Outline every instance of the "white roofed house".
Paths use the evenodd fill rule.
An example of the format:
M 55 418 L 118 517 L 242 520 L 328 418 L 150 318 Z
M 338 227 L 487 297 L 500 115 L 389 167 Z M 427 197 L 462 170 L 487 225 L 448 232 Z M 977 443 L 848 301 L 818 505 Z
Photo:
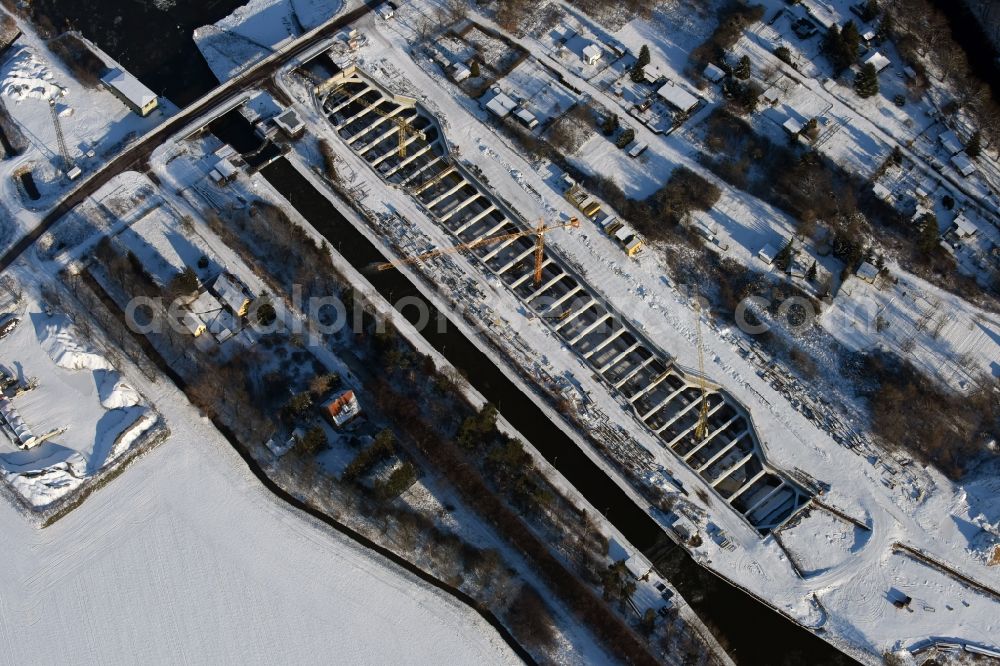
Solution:
M 480 100 L 481 106 L 492 113 L 499 118 L 506 118 L 517 107 L 517 103 L 510 97 L 501 91 L 497 91 L 493 96 L 486 101 Z
M 790 135 L 794 136 L 799 134 L 803 129 L 803 124 L 795 118 L 789 117 L 782 125 L 783 129 Z
M 519 108 L 514 113 L 515 117 L 521 125 L 528 129 L 532 129 L 537 126 L 539 122 L 533 113 L 523 108 Z
M 978 228 L 972 220 L 971 220 L 962 213 L 961 213 L 954 218 L 954 232 L 957 237 L 962 239 L 971 237 L 976 234 Z
M 890 60 L 878 51 L 874 51 L 863 60 L 863 64 L 867 65 L 870 64 L 874 66 L 876 72 L 880 72 L 891 64 Z
M 951 158 L 952 165 L 960 172 L 963 177 L 967 177 L 976 171 L 976 169 L 974 164 L 965 152 L 960 152 Z
M 461 82 L 471 77 L 471 68 L 462 62 L 454 62 L 449 69 L 449 74 L 453 81 L 457 82 Z
M 235 315 L 241 317 L 245 316 L 255 295 L 239 279 L 227 272 L 222 272 L 206 284 L 211 293 Z
M 947 151 L 949 155 L 954 155 L 964 150 L 964 146 L 955 131 L 949 129 L 938 135 L 938 140 L 942 147 Z
M 758 257 L 768 265 L 772 264 L 777 255 L 778 251 L 772 244 L 767 244 L 758 251 Z
M 196 320 L 184 318 L 183 323 L 196 338 L 207 330 L 220 344 L 233 337 L 238 329 L 239 323 L 231 312 L 209 291 L 203 291 L 187 305 L 190 312 L 202 325 L 198 325 Z
M 680 86 L 668 81 L 657 90 L 657 94 L 672 106 L 681 111 L 687 113 L 694 109 L 697 105 L 699 101 L 697 97 L 690 93 Z
M 136 78 L 125 70 L 116 67 L 108 71 L 101 79 L 103 85 L 124 103 L 134 112 L 141 116 L 146 116 L 157 107 L 158 103 L 157 95 L 144 85 Z
M 856 271 L 856 275 L 863 280 L 869 283 L 874 283 L 875 279 L 878 277 L 879 271 L 874 265 L 866 261 L 863 261 Z
M 713 83 L 717 83 L 725 77 L 725 72 L 715 64 L 711 63 L 706 66 L 703 72 L 703 76 L 709 81 Z
M 602 56 L 602 51 L 599 47 L 592 43 L 584 47 L 582 51 L 582 59 L 589 65 L 594 65 L 599 62 Z

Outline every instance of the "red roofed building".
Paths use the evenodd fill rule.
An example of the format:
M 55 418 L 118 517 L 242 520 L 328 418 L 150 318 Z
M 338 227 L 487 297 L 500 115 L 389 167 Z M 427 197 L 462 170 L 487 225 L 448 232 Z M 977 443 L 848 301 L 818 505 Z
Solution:
M 335 426 L 340 427 L 348 422 L 360 413 L 360 405 L 353 390 L 348 390 L 323 403 L 321 407 L 325 416 L 330 419 Z

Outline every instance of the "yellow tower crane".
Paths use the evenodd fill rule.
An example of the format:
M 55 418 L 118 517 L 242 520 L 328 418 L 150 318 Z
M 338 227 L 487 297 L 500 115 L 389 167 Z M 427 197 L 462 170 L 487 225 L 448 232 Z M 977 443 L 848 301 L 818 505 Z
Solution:
M 409 136 L 415 136 L 422 140 L 427 140 L 423 131 L 413 128 L 406 119 L 386 113 L 374 106 L 370 109 L 378 115 L 388 120 L 396 125 L 398 130 L 397 134 L 398 138 L 398 154 L 400 159 L 404 159 L 407 155 L 406 144 Z
M 697 424 L 694 431 L 694 436 L 697 441 L 703 440 L 708 435 L 708 388 L 705 377 L 704 355 L 701 319 L 702 314 L 700 296 L 696 290 L 695 295 L 695 304 L 698 362 L 699 380 L 701 391 L 701 402 Z
M 374 267 L 379 271 L 394 269 L 404 265 L 420 263 L 438 256 L 451 254 L 478 247 L 531 236 L 536 236 L 535 252 L 534 283 L 539 286 L 542 276 L 542 268 L 544 261 L 544 235 L 552 231 L 567 228 L 577 228 L 581 225 L 577 217 L 572 217 L 568 222 L 547 226 L 541 220 L 537 228 L 528 230 L 476 239 L 469 242 L 434 250 L 411 257 L 378 264 Z

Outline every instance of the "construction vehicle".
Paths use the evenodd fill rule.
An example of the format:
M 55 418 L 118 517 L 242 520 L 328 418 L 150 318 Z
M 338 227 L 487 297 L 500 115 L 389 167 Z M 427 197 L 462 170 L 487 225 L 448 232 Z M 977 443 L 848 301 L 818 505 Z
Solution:
M 696 329 L 698 360 L 698 376 L 701 392 L 701 402 L 697 424 L 694 430 L 694 437 L 696 441 L 703 441 L 708 433 L 708 386 L 705 378 L 704 353 L 701 320 L 702 313 L 700 296 L 696 290 L 695 296 Z
M 417 136 L 420 140 L 425 141 L 426 137 L 423 131 L 413 128 L 405 118 L 389 114 L 379 110 L 376 106 L 372 106 L 371 111 L 395 124 L 398 130 L 397 134 L 398 140 L 398 155 L 401 160 L 406 158 L 407 152 L 406 148 L 407 140 L 410 136 Z
M 577 228 L 581 225 L 577 217 L 572 217 L 568 222 L 546 226 L 544 222 L 540 220 L 537 228 L 528 230 L 476 239 L 472 241 L 448 247 L 437 249 L 408 258 L 382 263 L 375 266 L 376 270 L 383 271 L 397 268 L 404 265 L 421 263 L 436 257 L 473 249 L 480 246 L 489 245 L 531 236 L 536 236 L 535 253 L 534 281 L 536 286 L 541 284 L 544 256 L 544 235 L 552 231 L 567 228 Z

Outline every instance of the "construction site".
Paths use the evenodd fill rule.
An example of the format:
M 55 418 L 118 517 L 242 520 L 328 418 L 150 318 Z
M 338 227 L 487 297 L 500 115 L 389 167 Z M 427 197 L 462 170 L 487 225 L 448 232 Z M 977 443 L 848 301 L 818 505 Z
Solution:
M 626 399 L 635 418 L 660 439 L 662 445 L 705 480 L 708 486 L 762 535 L 774 530 L 809 500 L 810 494 L 786 475 L 769 465 L 751 418 L 745 407 L 700 372 L 678 366 L 670 354 L 654 345 L 646 335 L 611 306 L 555 252 L 544 249 L 544 235 L 564 229 L 566 233 L 578 224 L 574 218 L 565 223 L 532 225 L 503 203 L 449 152 L 446 139 L 436 119 L 412 98 L 391 94 L 354 67 L 347 68 L 316 89 L 319 104 L 342 140 L 389 184 L 407 191 L 423 210 L 455 240 L 454 246 L 402 261 L 413 264 L 456 251 L 467 251 L 486 272 L 500 279 L 534 317 L 539 319 L 588 365 L 613 396 Z M 380 269 L 391 269 L 396 263 L 379 265 Z

